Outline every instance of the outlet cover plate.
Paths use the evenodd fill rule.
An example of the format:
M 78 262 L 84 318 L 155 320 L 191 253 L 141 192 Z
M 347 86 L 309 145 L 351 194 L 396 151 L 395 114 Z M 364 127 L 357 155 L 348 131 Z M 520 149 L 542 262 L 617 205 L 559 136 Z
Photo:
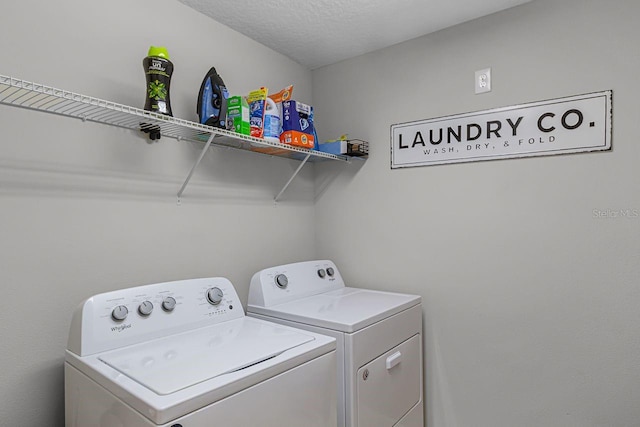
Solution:
M 491 68 L 487 68 L 485 69 L 479 70 L 475 72 L 475 93 L 477 94 L 489 92 L 491 91 Z

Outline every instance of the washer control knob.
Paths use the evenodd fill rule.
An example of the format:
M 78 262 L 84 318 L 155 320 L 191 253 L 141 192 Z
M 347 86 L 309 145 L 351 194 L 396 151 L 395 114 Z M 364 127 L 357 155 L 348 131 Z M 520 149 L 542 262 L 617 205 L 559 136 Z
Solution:
M 209 303 L 213 305 L 217 305 L 222 301 L 224 293 L 221 289 L 217 287 L 214 287 L 207 290 L 207 299 Z
M 149 301 L 147 300 L 143 302 L 138 306 L 138 313 L 143 316 L 149 316 L 153 310 L 153 304 Z
M 323 269 L 319 269 L 317 272 L 318 276 L 321 278 L 325 278 L 326 274 L 325 270 Z
M 128 314 L 128 310 L 126 306 L 122 305 L 119 305 L 113 309 L 111 314 L 112 318 L 116 321 L 122 321 L 126 318 Z
M 331 277 L 333 277 L 335 273 L 334 269 L 332 267 L 328 267 L 326 270 L 327 274 Z
M 176 303 L 176 302 L 175 298 L 169 296 L 169 297 L 164 298 L 163 302 L 162 303 L 162 307 L 165 311 L 170 312 L 174 310 Z
M 286 275 L 282 274 L 278 274 L 275 278 L 275 282 L 278 287 L 283 288 L 283 289 L 287 287 L 288 283 L 288 279 Z

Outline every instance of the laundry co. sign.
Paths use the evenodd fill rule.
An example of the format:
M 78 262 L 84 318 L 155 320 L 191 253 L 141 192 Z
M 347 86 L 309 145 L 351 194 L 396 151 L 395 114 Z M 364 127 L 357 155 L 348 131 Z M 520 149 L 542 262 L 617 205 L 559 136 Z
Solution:
M 394 125 L 391 126 L 391 169 L 399 168 L 487 160 L 607 150 L 611 150 L 612 118 L 612 90 L 489 110 Z

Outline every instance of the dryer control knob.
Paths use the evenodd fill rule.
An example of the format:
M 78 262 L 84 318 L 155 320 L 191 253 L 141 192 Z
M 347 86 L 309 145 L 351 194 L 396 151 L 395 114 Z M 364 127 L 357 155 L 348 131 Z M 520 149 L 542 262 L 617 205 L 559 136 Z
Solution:
M 326 270 L 327 274 L 331 277 L 333 277 L 335 272 L 334 273 L 334 269 L 332 267 L 328 267 Z
M 319 269 L 317 272 L 318 276 L 321 278 L 325 278 L 326 274 L 326 271 L 323 269 Z
M 176 303 L 176 302 L 175 298 L 171 297 L 166 297 L 163 301 L 162 303 L 162 307 L 165 311 L 170 312 L 174 310 Z
M 126 306 L 122 305 L 119 305 L 112 310 L 112 314 L 111 315 L 114 320 L 118 321 L 122 321 L 126 318 L 128 314 L 128 310 Z
M 278 274 L 275 278 L 275 282 L 278 287 L 283 288 L 283 289 L 287 287 L 288 283 L 288 279 L 286 275 L 282 274 Z
M 213 305 L 217 305 L 222 301 L 224 293 L 221 289 L 217 287 L 214 287 L 207 290 L 207 299 L 209 303 Z

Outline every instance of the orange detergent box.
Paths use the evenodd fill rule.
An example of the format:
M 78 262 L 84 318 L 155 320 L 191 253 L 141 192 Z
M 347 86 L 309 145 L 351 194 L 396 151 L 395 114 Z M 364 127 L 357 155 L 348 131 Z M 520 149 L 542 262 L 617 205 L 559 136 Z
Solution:
M 283 131 L 279 138 L 282 143 L 300 147 L 312 149 L 314 146 L 314 129 L 312 115 L 312 107 L 308 105 L 292 100 L 282 102 Z

